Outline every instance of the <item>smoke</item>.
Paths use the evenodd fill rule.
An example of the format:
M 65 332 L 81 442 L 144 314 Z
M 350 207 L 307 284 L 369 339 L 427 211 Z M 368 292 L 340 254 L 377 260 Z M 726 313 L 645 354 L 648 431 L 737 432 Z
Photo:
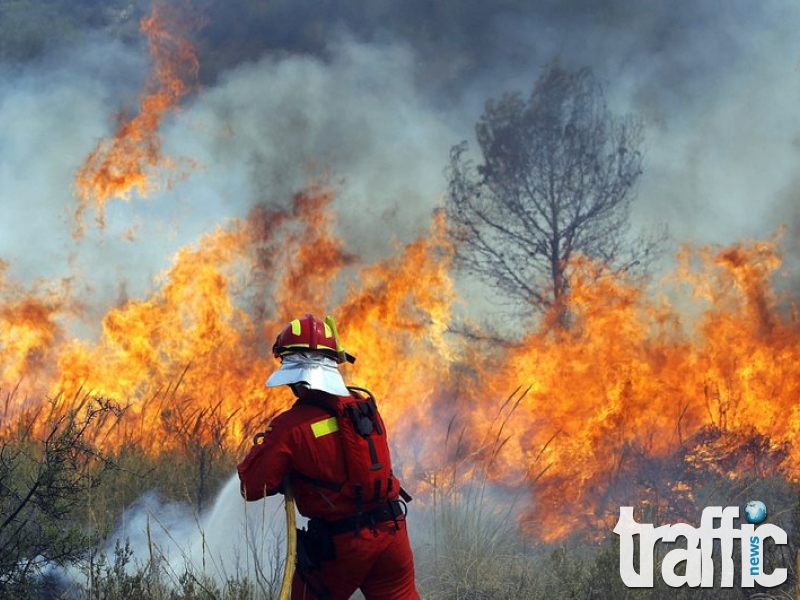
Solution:
M 101 305 L 120 294 L 143 295 L 177 250 L 226 220 L 243 216 L 256 201 L 283 204 L 310 179 L 327 176 L 338 189 L 336 210 L 348 250 L 369 261 L 392 252 L 392 237 L 405 242 L 423 233 L 446 186 L 444 171 L 450 146 L 469 138 L 485 101 L 506 91 L 528 92 L 546 62 L 558 54 L 568 66 L 591 66 L 606 84 L 613 111 L 641 113 L 648 121 L 645 169 L 634 214 L 638 226 L 666 221 L 676 241 L 723 242 L 772 234 L 792 213 L 790 188 L 798 161 L 795 139 L 800 131 L 798 76 L 800 6 L 786 0 L 758 3 L 556 2 L 473 4 L 451 11 L 442 6 L 423 13 L 421 3 L 319 8 L 309 3 L 276 3 L 273 12 L 253 14 L 246 4 L 206 4 L 208 24 L 200 35 L 205 86 L 162 125 L 164 153 L 178 162 L 178 175 L 161 173 L 160 187 L 147 197 L 110 202 L 105 230 L 92 229 L 80 244 L 73 241 L 74 175 L 98 140 L 112 134 L 117 114 L 134 108 L 149 66 L 145 45 L 118 42 L 98 34 L 83 36 L 77 44 L 3 73 L 0 89 L 0 257 L 11 264 L 10 274 L 25 279 L 69 277 L 86 288 L 87 301 Z M 224 33 L 233 18 L 240 19 L 236 37 Z
M 171 142 L 192 144 L 191 154 L 203 167 L 185 184 L 183 193 L 192 198 L 205 189 L 205 197 L 219 199 L 237 215 L 257 201 L 283 205 L 312 178 L 327 177 L 340 189 L 336 199 L 341 233 L 351 250 L 369 262 L 391 251 L 390 238 L 407 241 L 424 233 L 441 187 L 443 160 L 455 133 L 444 115 L 437 112 L 413 86 L 414 50 L 402 45 L 366 46 L 344 36 L 330 43 L 333 57 L 329 62 L 304 56 L 280 60 L 267 57 L 255 63 L 242 65 L 222 76 L 217 86 L 207 91 L 185 115 L 188 130 L 170 130 Z
M 85 237 L 74 241 L 74 176 L 99 139 L 113 134 L 117 114 L 136 105 L 149 65 L 146 46 L 95 33 L 14 69 L 0 68 L 0 259 L 9 262 L 8 275 L 26 282 L 67 279 L 94 317 L 121 296 L 145 296 L 178 250 L 231 219 L 242 218 L 257 201 L 282 206 L 311 179 L 327 178 L 337 189 L 336 211 L 347 250 L 369 262 L 393 252 L 392 238 L 405 243 L 425 232 L 446 186 L 444 171 L 450 146 L 471 137 L 485 101 L 508 91 L 529 92 L 544 65 L 558 54 L 568 67 L 590 66 L 606 84 L 612 111 L 641 113 L 647 121 L 645 168 L 634 213 L 637 226 L 666 221 L 676 241 L 730 243 L 746 237 L 768 237 L 786 222 L 792 235 L 800 226 L 797 185 L 800 120 L 800 4 L 792 0 L 649 1 L 426 2 L 428 1 L 341 3 L 306 2 L 275 2 L 273 12 L 250 14 L 252 3 L 211 2 L 200 55 L 203 86 L 162 124 L 163 153 L 177 162 L 176 173 L 156 173 L 158 186 L 148 196 L 110 202 L 104 230 L 90 225 Z M 240 500 L 233 501 L 233 481 L 224 488 L 214 513 L 189 519 L 182 508 L 158 503 L 149 495 L 128 512 L 123 530 L 148 557 L 150 544 L 175 563 L 207 564 L 224 571 L 231 567 L 228 557 L 252 554 L 242 535 L 209 542 L 212 537 L 237 531 L 229 522 L 242 514 Z M 280 507 L 263 504 L 264 527 Z M 798 256 L 800 248 L 794 241 L 785 247 Z M 216 557 L 207 548 L 229 548 Z
M 105 545 L 93 552 L 92 564 L 113 566 L 121 561 L 127 574 L 150 573 L 158 576 L 162 582 L 177 588 L 186 574 L 200 581 L 209 578 L 222 588 L 230 581 L 248 581 L 266 590 L 280 582 L 286 546 L 286 528 L 282 496 L 273 496 L 260 501 L 247 503 L 240 497 L 238 477 L 234 475 L 222 488 L 212 508 L 205 514 L 197 515 L 189 505 L 176 502 L 165 502 L 153 491 L 146 493 L 123 513 L 119 528 L 108 537 Z M 87 565 L 75 565 L 63 570 L 54 568 L 46 574 L 51 580 L 59 581 L 63 592 L 74 586 L 86 587 L 88 583 Z M 298 516 L 298 526 L 305 526 L 305 519 Z
M 71 277 L 101 305 L 116 297 L 122 284 L 130 295 L 143 295 L 177 250 L 230 219 L 241 217 L 258 201 L 283 206 L 312 179 L 327 178 L 336 189 L 340 231 L 351 251 L 370 261 L 392 251 L 392 238 L 407 242 L 425 232 L 441 189 L 442 161 L 455 134 L 446 117 L 434 110 L 412 85 L 414 52 L 403 45 L 365 46 L 344 37 L 332 43 L 336 57 L 328 63 L 311 57 L 267 58 L 228 71 L 215 87 L 204 89 L 166 123 L 162 131 L 164 154 L 178 164 L 176 173 L 162 173 L 158 188 L 145 199 L 135 195 L 127 202 L 113 200 L 108 204 L 105 229 L 90 226 L 84 239 L 74 241 L 74 175 L 99 137 L 111 134 L 115 112 L 134 105 L 146 69 L 143 55 L 105 40 L 15 76 L 0 89 L 0 146 L 4 150 L 0 173 L 3 200 L 0 206 L 0 256 L 11 264 L 10 274 L 23 279 Z M 118 68 L 98 69 L 98 54 L 110 58 Z M 30 252 L 31 240 L 36 240 L 36 252 Z
M 178 503 L 163 503 L 153 491 L 146 494 L 127 510 L 118 531 L 110 537 L 111 543 L 103 550 L 107 554 L 113 552 L 117 542 L 128 542 L 133 552 L 132 568 L 146 567 L 153 560 L 169 579 L 175 580 L 185 572 L 205 573 L 221 583 L 230 578 L 246 578 L 256 582 L 262 571 L 281 566 L 263 564 L 279 556 L 285 545 L 285 529 L 282 500 L 274 497 L 255 503 L 246 504 L 240 495 L 238 477 L 234 476 L 225 484 L 212 508 L 207 514 L 195 515 L 189 506 Z
M 210 510 L 198 516 L 188 504 L 163 501 L 155 491 L 148 492 L 124 511 L 119 526 L 91 556 L 95 577 L 111 575 L 116 565 L 121 565 L 129 576 L 145 573 L 166 585 L 178 589 L 186 577 L 201 582 L 211 580 L 221 589 L 231 582 L 247 580 L 267 597 L 279 587 L 282 579 L 286 546 L 286 524 L 283 497 L 278 495 L 253 502 L 245 502 L 239 494 L 239 477 L 234 475 L 223 487 Z M 418 579 L 437 576 L 433 566 L 425 561 L 432 556 L 442 559 L 467 550 L 481 556 L 505 555 L 515 552 L 520 541 L 518 525 L 522 499 L 518 493 L 484 481 L 460 484 L 457 488 L 441 490 L 438 502 L 431 507 L 414 500 L 408 507 L 407 528 L 416 559 Z M 65 568 L 51 567 L 43 576 L 59 591 L 59 597 L 70 597 L 71 591 L 77 595 L 90 584 L 88 558 L 82 563 Z M 298 528 L 307 527 L 307 519 L 296 514 Z M 455 548 L 437 553 L 435 549 L 454 544 Z

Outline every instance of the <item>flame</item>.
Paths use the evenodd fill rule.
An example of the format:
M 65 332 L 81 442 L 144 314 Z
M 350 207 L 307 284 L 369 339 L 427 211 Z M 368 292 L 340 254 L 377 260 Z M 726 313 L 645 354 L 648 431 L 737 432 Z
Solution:
M 793 443 L 800 429 L 798 410 L 800 333 L 792 298 L 782 297 L 771 284 L 781 267 L 776 240 L 738 244 L 727 248 L 684 248 L 677 269 L 649 288 L 615 276 L 587 258 L 573 263 L 570 329 L 530 329 L 514 344 L 485 343 L 449 331 L 459 300 L 449 273 L 450 248 L 444 240 L 441 216 L 434 219 L 429 234 L 395 250 L 393 257 L 366 265 L 347 253 L 336 235 L 332 191 L 313 185 L 282 211 L 258 205 L 245 219 L 231 221 L 177 253 L 149 299 L 129 299 L 107 311 L 99 340 L 74 340 L 64 333 L 70 319 L 77 316 L 67 288 L 62 297 L 1 278 L 3 339 L 0 353 L 3 390 L 23 386 L 27 395 L 6 394 L 4 420 L 18 416 L 35 398 L 58 397 L 76 403 L 82 392 L 118 400 L 129 408 L 101 442 L 112 450 L 135 444 L 154 455 L 180 446 L 188 435 L 199 444 L 216 440 L 236 450 L 292 399 L 284 390 L 266 389 L 263 381 L 277 365 L 269 352 L 273 338 L 289 319 L 306 312 L 336 315 L 346 348 L 358 357 L 355 365 L 343 367 L 348 382 L 374 390 L 391 429 L 399 468 L 422 502 L 435 484 L 483 476 L 524 498 L 523 524 L 545 539 L 556 539 L 575 530 L 597 530 L 632 492 L 625 483 L 637 467 L 680 452 L 692 469 L 708 464 L 736 475 L 747 463 L 724 458 L 746 451 L 781 457 L 774 467 L 795 475 L 800 453 Z M 681 477 L 670 480 L 670 493 L 691 496 L 691 484 Z
M 535 330 L 484 369 L 471 392 L 470 427 L 474 429 L 493 422 L 494 405 L 481 399 L 501 397 L 516 381 L 532 386 L 504 425 L 508 441 L 493 461 L 491 478 L 507 484 L 533 478 L 531 507 L 524 518 L 546 538 L 557 538 L 573 530 L 586 530 L 603 522 L 599 499 L 609 498 L 606 515 L 625 503 L 616 487 L 630 473 L 625 470 L 638 456 L 653 460 L 698 444 L 694 459 L 709 448 L 701 438 L 711 432 L 726 432 L 741 445 L 756 432 L 767 443 L 763 450 L 790 447 L 787 468 L 793 477 L 796 473 L 800 449 L 791 446 L 798 433 L 798 411 L 800 336 L 796 312 L 781 312 L 782 300 L 770 283 L 781 263 L 774 242 L 757 242 L 724 248 L 683 249 L 679 266 L 658 291 L 649 294 L 632 283 L 607 276 L 592 284 L 602 267 L 584 259 L 574 265 L 571 311 L 576 324 L 569 331 Z M 675 293 L 678 286 L 691 291 L 689 300 Z M 742 474 L 746 467 L 739 463 L 730 475 Z M 536 514 L 549 514 L 545 525 Z
M 58 291 L 49 291 L 41 285 L 36 285 L 30 290 L 26 289 L 18 282 L 11 280 L 6 274 L 8 264 L 0 260 L 0 329 L 3 333 L 0 343 L 0 389 L 15 390 L 15 394 L 23 396 L 36 390 L 36 382 L 49 376 L 54 356 L 50 350 L 63 339 L 63 330 L 58 321 L 60 315 L 72 312 L 68 302 Z M 7 403 L 6 412 L 10 411 Z
M 76 238 L 85 231 L 84 214 L 94 204 L 98 226 L 104 228 L 106 203 L 114 197 L 128 201 L 133 191 L 144 198 L 152 188 L 151 172 L 161 167 L 171 168 L 174 163 L 163 156 L 159 134 L 160 125 L 167 114 L 176 110 L 182 98 L 197 88 L 198 58 L 188 35 L 202 23 L 193 14 L 189 0 L 177 2 L 154 0 L 150 15 L 141 20 L 140 29 L 147 38 L 152 62 L 152 69 L 144 88 L 137 114 L 131 117 L 121 115 L 115 136 L 109 140 L 101 140 L 85 160 L 76 177 L 76 194 L 78 201 L 75 217 L 77 226 Z
M 576 531 L 609 530 L 608 521 L 620 505 L 640 501 L 658 507 L 665 497 L 692 500 L 693 478 L 710 471 L 735 478 L 749 469 L 772 469 L 796 477 L 800 450 L 794 443 L 800 428 L 800 331 L 795 298 L 779 293 L 773 283 L 782 270 L 778 238 L 719 247 L 684 247 L 673 272 L 647 287 L 582 256 L 570 263 L 569 329 L 513 322 L 514 340 L 484 340 L 450 330 L 463 304 L 449 272 L 452 249 L 446 241 L 444 215 L 437 213 L 426 236 L 395 248 L 391 257 L 368 265 L 349 253 L 337 234 L 332 189 L 312 183 L 283 209 L 258 205 L 244 218 L 229 221 L 178 252 L 149 297 L 123 300 L 107 308 L 96 340 L 71 336 L 83 316 L 69 286 L 40 283 L 28 288 L 8 277 L 6 264 L 0 262 L 0 388 L 5 392 L 0 412 L 4 426 L 38 413 L 46 398 L 55 398 L 60 409 L 84 407 L 86 394 L 115 400 L 127 408 L 95 441 L 111 452 L 135 445 L 154 457 L 187 444 L 220 444 L 237 452 L 293 399 L 285 390 L 264 388 L 265 377 L 277 366 L 271 355 L 272 340 L 288 321 L 307 312 L 335 315 L 344 345 L 359 360 L 342 368 L 349 384 L 368 386 L 376 395 L 390 428 L 397 467 L 421 503 L 443 485 L 455 490 L 472 480 L 493 482 L 521 500 L 521 527 L 548 541 Z M 154 2 L 152 14 L 141 22 L 155 62 L 137 116 L 122 122 L 113 141 L 100 143 L 78 174 L 78 223 L 93 202 L 101 228 L 108 199 L 150 192 L 152 169 L 171 166 L 161 153 L 158 131 L 162 120 L 194 86 L 198 61 L 188 40 L 185 3 Z M 682 468 L 655 477 L 669 459 Z

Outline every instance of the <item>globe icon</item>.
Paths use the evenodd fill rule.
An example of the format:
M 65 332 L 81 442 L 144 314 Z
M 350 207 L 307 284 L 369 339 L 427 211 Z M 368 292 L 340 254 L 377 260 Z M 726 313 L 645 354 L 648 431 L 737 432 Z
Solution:
M 767 515 L 767 510 L 764 503 L 756 500 L 748 502 L 745 507 L 746 518 L 749 523 L 756 524 L 763 522 Z

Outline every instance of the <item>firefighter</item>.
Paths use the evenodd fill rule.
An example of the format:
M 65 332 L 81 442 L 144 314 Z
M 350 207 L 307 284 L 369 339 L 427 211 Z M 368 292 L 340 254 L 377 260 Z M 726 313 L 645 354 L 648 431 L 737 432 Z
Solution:
M 406 502 L 410 499 L 392 472 L 385 428 L 372 395 L 362 388 L 347 388 L 338 369 L 339 364 L 356 360 L 341 347 L 333 318 L 328 317 L 322 322 L 310 314 L 290 322 L 279 334 L 272 351 L 282 364 L 266 381 L 268 387 L 289 386 L 296 399 L 291 408 L 274 418 L 237 468 L 243 497 L 249 502 L 282 492 L 285 480 L 290 485 L 299 513 L 308 518 L 307 529 L 298 530 L 297 568 L 292 583 L 292 600 L 346 600 L 359 588 L 367 600 L 420 600 L 415 584 L 414 562 L 405 522 Z

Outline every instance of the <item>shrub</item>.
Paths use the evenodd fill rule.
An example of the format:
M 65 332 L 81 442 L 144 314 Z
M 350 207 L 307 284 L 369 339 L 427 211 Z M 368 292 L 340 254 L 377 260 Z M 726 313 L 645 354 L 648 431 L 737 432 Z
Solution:
M 97 533 L 80 526 L 80 515 L 91 502 L 91 492 L 101 484 L 103 477 L 115 465 L 98 452 L 92 441 L 96 433 L 106 427 L 110 418 L 119 416 L 121 410 L 111 402 L 86 398 L 67 411 L 60 410 L 60 400 L 50 401 L 50 413 L 43 419 L 40 413 L 26 415 L 11 428 L 6 430 L 0 442 L 0 597 L 19 598 L 29 594 L 32 588 L 50 566 L 75 561 L 97 541 Z

